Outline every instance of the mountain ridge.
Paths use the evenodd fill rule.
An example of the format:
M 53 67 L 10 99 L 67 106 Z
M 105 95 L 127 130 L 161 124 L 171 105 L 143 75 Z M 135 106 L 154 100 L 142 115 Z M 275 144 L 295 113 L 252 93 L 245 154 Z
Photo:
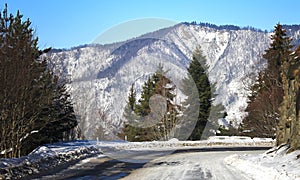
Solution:
M 112 43 L 105 44 L 95 43 L 82 44 L 70 47 L 71 48 L 52 48 L 52 52 L 58 52 L 71 50 L 84 47 L 91 46 L 110 46 L 114 44 L 124 43 L 125 42 L 130 41 L 136 38 L 146 37 L 149 35 L 147 34 L 152 34 L 159 31 L 166 31 L 182 24 L 189 25 L 196 25 L 206 27 L 214 28 L 220 30 L 249 30 L 270 33 L 274 30 L 269 30 L 265 29 L 265 30 L 251 26 L 241 26 L 228 24 L 224 25 L 218 25 L 211 23 L 206 22 L 202 22 L 196 23 L 195 21 L 193 22 L 181 22 L 172 26 L 156 30 L 156 31 L 146 33 L 140 36 L 131 38 L 128 40 L 123 41 L 119 41 Z M 300 24 L 282 24 L 282 25 L 284 29 L 289 29 L 286 27 L 291 27 L 299 29 L 300 28 Z
M 122 42 L 105 45 L 87 45 L 75 47 L 68 50 L 54 50 L 46 55 L 51 59 L 56 74 L 70 78 L 71 83 L 68 85 L 72 96 L 77 114 L 81 117 L 80 125 L 84 132 L 86 137 L 92 138 L 94 134 L 94 129 L 101 126 L 107 130 L 107 136 L 112 136 L 119 131 L 124 121 L 122 114 L 130 85 L 135 82 L 137 88 L 142 85 L 146 77 L 150 74 L 154 72 L 156 67 L 159 63 L 163 63 L 166 68 L 172 70 L 169 74 L 177 84 L 180 84 L 180 80 L 187 75 L 186 67 L 187 68 L 193 51 L 199 44 L 203 52 L 206 57 L 209 67 L 208 71 L 211 83 L 216 83 L 217 94 L 216 103 L 222 103 L 225 107 L 228 115 L 227 119 L 220 123 L 228 124 L 230 121 L 233 125 L 238 126 L 246 115 L 244 111 L 249 93 L 246 86 L 249 86 L 253 80 L 250 73 L 256 74 L 267 65 L 261 59 L 265 49 L 267 49 L 270 43 L 270 33 L 253 28 L 243 29 L 229 25 L 212 28 L 217 25 L 209 25 L 205 26 L 193 23 L 180 23 L 170 27 L 153 32 Z M 288 35 L 294 38 L 295 45 L 300 44 L 300 25 L 286 25 Z M 100 109 L 107 111 L 108 119 L 100 120 L 96 112 Z

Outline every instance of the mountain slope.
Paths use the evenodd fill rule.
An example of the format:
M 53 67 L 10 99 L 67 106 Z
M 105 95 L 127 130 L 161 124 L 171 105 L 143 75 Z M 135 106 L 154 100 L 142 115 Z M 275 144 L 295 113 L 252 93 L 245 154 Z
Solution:
M 106 136 L 113 137 L 121 127 L 124 120 L 122 116 L 123 109 L 126 102 L 129 89 L 132 83 L 135 83 L 136 88 L 140 89 L 143 83 L 156 69 L 159 63 L 162 63 L 166 69 L 169 69 L 168 76 L 175 83 L 177 87 L 180 87 L 180 80 L 187 75 L 186 67 L 187 68 L 194 49 L 199 45 L 206 56 L 209 67 L 208 72 L 211 83 L 215 83 L 217 92 L 216 103 L 222 103 L 225 107 L 228 115 L 225 123 L 231 122 L 236 126 L 240 124 L 246 115 L 245 111 L 248 92 L 246 87 L 253 82 L 251 73 L 255 74 L 267 64 L 261 59 L 264 50 L 268 48 L 270 42 L 269 33 L 253 29 L 243 29 L 233 26 L 227 26 L 201 25 L 185 23 L 180 23 L 175 26 L 149 33 L 137 38 L 131 39 L 127 41 L 108 45 L 88 45 L 68 50 L 54 51 L 47 55 L 52 61 L 55 71 L 62 76 L 70 79 L 69 87 L 75 106 L 76 111 L 80 118 L 80 125 L 86 137 L 91 138 L 97 136 L 97 129 L 106 128 Z M 300 43 L 300 26 L 285 26 L 289 35 L 293 37 L 295 45 Z M 99 116 L 99 111 L 106 112 L 107 116 L 106 120 Z M 179 96 L 179 100 L 183 100 L 183 96 Z

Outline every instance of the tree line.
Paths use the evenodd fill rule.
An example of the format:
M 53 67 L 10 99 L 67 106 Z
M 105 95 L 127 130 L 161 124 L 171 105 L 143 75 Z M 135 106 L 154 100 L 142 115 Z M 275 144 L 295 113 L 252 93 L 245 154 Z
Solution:
M 203 54 L 199 45 L 196 49 L 193 54 L 191 62 L 187 70 L 189 75 L 181 81 L 182 86 L 179 90 L 188 97 L 182 102 L 176 101 L 178 87 L 167 77 L 168 69 L 166 72 L 161 64 L 158 66 L 157 70 L 143 85 L 140 99 L 136 98 L 136 92 L 134 84 L 130 87 L 127 103 L 124 112 L 125 122 L 123 132 L 119 135 L 123 138 L 130 141 L 141 141 L 164 140 L 168 140 L 174 137 L 183 140 L 200 140 L 204 134 L 205 126 L 212 127 L 212 122 L 209 118 L 211 114 L 212 103 L 214 95 L 214 89 L 208 78 L 207 70 L 208 66 L 206 62 L 206 58 Z M 224 106 L 218 105 L 218 113 L 224 110 Z M 214 120 L 221 114 L 215 114 Z M 162 100 L 166 102 L 164 106 Z M 150 104 L 154 105 L 152 108 Z
M 22 16 L 19 11 L 14 15 L 8 13 L 7 4 L 4 9 L 0 14 L 0 40 L 1 44 L 0 49 L 0 149 L 1 147 L 0 157 L 10 158 L 25 155 L 41 144 L 55 142 L 74 137 L 73 128 L 77 126 L 77 120 L 64 81 L 55 75 L 48 66 L 48 59 L 43 58 L 42 54 L 47 52 L 51 49 L 39 50 L 38 45 L 38 38 L 34 36 L 34 31 L 31 27 L 31 23 L 29 19 L 23 21 Z
M 256 28 L 251 26 L 241 27 L 234 25 L 217 25 L 210 23 L 205 23 L 201 22 L 197 23 L 196 21 L 192 21 L 191 23 L 187 22 L 182 23 L 188 25 L 192 24 L 190 25 L 196 25 L 203 26 L 216 29 L 219 30 L 249 30 L 259 32 L 263 32 L 268 33 L 268 31 L 266 30 L 263 31 L 263 30 Z
M 271 36 L 271 42 L 270 46 L 263 55 L 263 60 L 267 60 L 267 67 L 259 73 L 255 82 L 250 88 L 252 93 L 250 95 L 247 109 L 248 115 L 238 129 L 231 128 L 231 134 L 240 135 L 245 135 L 255 137 L 263 137 L 276 138 L 277 145 L 286 144 L 290 145 L 290 150 L 300 149 L 300 115 L 300 97 L 299 89 L 300 80 L 300 45 L 296 49 L 292 43 L 292 39 L 288 37 L 286 31 L 281 24 L 278 23 L 275 27 L 273 34 Z

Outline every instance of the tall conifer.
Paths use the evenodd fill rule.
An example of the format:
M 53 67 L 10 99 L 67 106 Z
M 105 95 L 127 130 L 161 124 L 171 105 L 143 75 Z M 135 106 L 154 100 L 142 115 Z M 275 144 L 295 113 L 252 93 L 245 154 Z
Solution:
M 208 78 L 207 71 L 208 68 L 206 63 L 206 59 L 203 55 L 200 47 L 197 47 L 193 54 L 192 59 L 188 68 L 189 76 L 183 80 L 183 93 L 190 96 L 188 98 L 184 104 L 184 106 L 188 106 L 184 112 L 184 116 L 186 123 L 194 123 L 189 120 L 190 119 L 198 116 L 194 129 L 191 134 L 189 138 L 191 140 L 200 140 L 204 129 L 208 121 L 209 116 L 211 108 L 212 96 L 212 91 L 210 82 Z M 197 90 L 190 87 L 191 81 L 195 83 Z M 199 110 L 196 115 L 193 111 L 198 108 Z
M 42 51 L 38 49 L 38 38 L 34 37 L 34 31 L 31 27 L 31 23 L 28 19 L 22 22 L 22 16 L 19 11 L 14 15 L 8 13 L 6 6 L 0 16 L 0 40 L 1 44 L 0 49 L 0 115 L 0 146 L 3 157 L 17 157 L 24 155 L 43 143 L 47 143 L 64 139 L 65 132 L 70 130 L 77 124 L 72 105 L 69 100 L 69 96 L 65 89 L 64 84 L 55 77 L 47 65 L 47 60 L 39 57 L 51 49 L 47 49 Z
M 252 136 L 269 137 L 275 138 L 276 127 L 278 123 L 280 117 L 279 108 L 282 102 L 283 98 L 283 84 L 281 75 L 282 71 L 282 65 L 288 61 L 291 50 L 293 46 L 291 44 L 291 39 L 287 36 L 286 31 L 282 27 L 282 25 L 278 24 L 275 27 L 274 32 L 271 36 L 272 41 L 269 48 L 265 52 L 263 57 L 267 62 L 267 68 L 260 72 L 258 76 L 258 80 L 252 88 L 252 95 L 248 104 L 246 111 L 248 111 L 248 116 L 243 122 L 243 129 L 247 130 L 248 134 Z

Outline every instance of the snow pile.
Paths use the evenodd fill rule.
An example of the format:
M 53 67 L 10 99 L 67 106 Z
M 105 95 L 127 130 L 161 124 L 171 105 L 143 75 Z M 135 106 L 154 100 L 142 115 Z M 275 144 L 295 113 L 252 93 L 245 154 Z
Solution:
M 52 144 L 41 146 L 37 148 L 31 153 L 27 156 L 19 158 L 5 159 L 0 159 L 0 179 L 10 179 L 21 178 L 28 175 L 31 175 L 46 171 L 54 168 L 58 168 L 68 163 L 76 162 L 76 161 L 90 157 L 95 155 L 101 153 L 99 149 L 90 141 L 71 141 L 73 142 L 68 142 Z
M 300 150 L 287 154 L 288 146 L 280 146 L 271 149 L 264 153 L 259 155 L 233 155 L 226 158 L 224 160 L 227 165 L 232 168 L 237 169 L 243 173 L 249 175 L 255 179 L 272 179 L 276 180 L 295 179 L 300 179 L 300 172 L 299 168 L 300 162 L 299 158 L 300 154 Z
M 120 150 L 170 150 L 183 149 L 200 148 L 223 147 L 272 147 L 275 145 L 275 141 L 270 138 L 255 138 L 251 139 L 250 137 L 240 136 L 212 136 L 208 140 L 192 141 L 179 141 L 178 139 L 174 138 L 168 141 L 160 141 L 138 142 L 120 142 L 110 143 L 103 141 L 98 143 L 98 146 L 103 147 L 108 147 Z
M 206 141 L 208 141 L 208 145 L 220 145 L 224 144 L 226 145 L 230 145 L 235 146 L 233 145 L 242 146 L 268 146 L 273 147 L 275 144 L 275 140 L 274 140 L 271 138 L 253 138 L 245 136 L 212 136 Z

